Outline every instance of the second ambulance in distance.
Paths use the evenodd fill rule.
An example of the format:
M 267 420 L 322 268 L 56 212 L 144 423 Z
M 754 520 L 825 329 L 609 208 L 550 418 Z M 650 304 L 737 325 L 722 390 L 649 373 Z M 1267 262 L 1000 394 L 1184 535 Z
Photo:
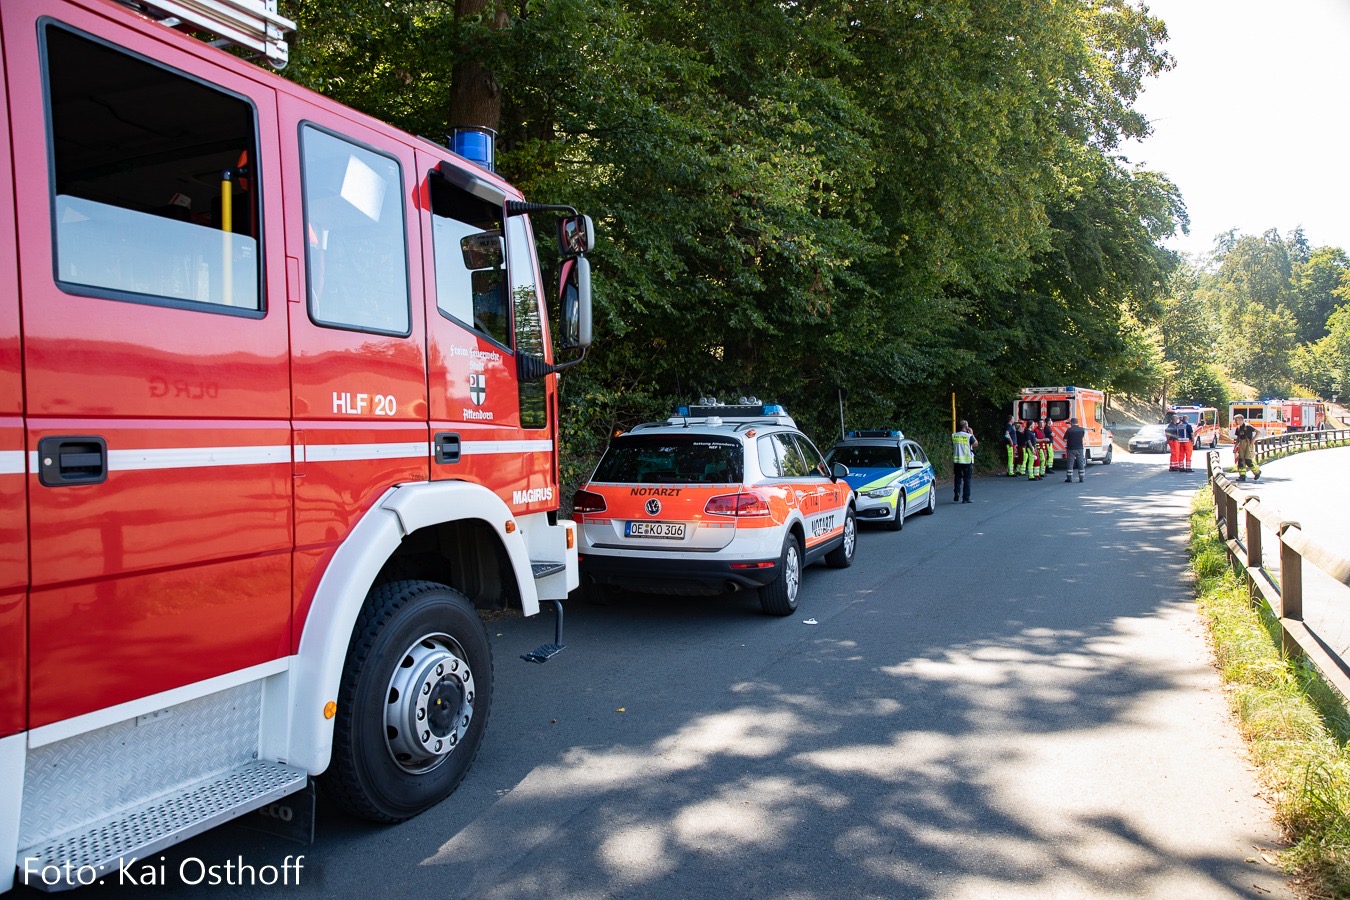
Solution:
M 668 421 L 641 425 L 613 439 L 591 479 L 574 497 L 574 516 L 580 528 L 582 580 L 593 589 L 625 588 L 650 593 L 698 595 L 757 588 L 764 613 L 787 616 L 796 609 L 803 568 L 821 559 L 836 569 L 851 565 L 856 548 L 856 512 L 844 465 L 831 471 L 820 453 L 781 406 L 751 400 L 736 406 L 718 404 L 715 400 L 679 410 Z

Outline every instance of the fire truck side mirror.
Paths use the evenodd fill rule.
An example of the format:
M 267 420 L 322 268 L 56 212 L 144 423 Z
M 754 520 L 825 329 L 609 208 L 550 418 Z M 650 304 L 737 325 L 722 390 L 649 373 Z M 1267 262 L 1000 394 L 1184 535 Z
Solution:
M 585 257 L 578 256 L 564 260 L 560 269 L 559 301 L 560 305 L 559 315 L 561 328 L 560 343 L 564 349 L 585 349 L 592 343 L 592 315 L 590 265 Z
M 581 214 L 557 218 L 557 237 L 560 256 L 564 258 L 579 256 L 594 249 L 594 231 L 592 222 L 589 216 Z

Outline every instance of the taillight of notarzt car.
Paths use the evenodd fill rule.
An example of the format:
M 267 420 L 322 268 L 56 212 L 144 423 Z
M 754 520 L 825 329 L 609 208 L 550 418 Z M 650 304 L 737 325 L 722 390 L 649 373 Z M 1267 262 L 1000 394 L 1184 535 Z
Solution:
M 740 517 L 757 516 L 768 516 L 770 512 L 767 500 L 758 494 L 751 492 L 722 495 L 711 498 L 705 506 L 705 514 L 712 515 Z
M 573 499 L 573 515 L 581 515 L 605 512 L 607 507 L 604 497 L 596 493 L 584 490 L 578 490 Z

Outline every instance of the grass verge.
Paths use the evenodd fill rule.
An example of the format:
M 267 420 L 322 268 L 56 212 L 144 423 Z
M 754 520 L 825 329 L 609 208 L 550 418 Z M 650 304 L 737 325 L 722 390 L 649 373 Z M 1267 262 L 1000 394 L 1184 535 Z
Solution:
M 1293 845 L 1280 856 L 1288 872 L 1300 875 L 1300 884 L 1312 897 L 1350 898 L 1350 721 L 1341 698 L 1309 666 L 1286 658 L 1280 649 L 1279 624 L 1262 602 L 1253 608 L 1246 587 L 1230 565 L 1214 519 L 1213 499 L 1208 489 L 1200 491 L 1194 504 L 1190 524 L 1192 565 L 1197 577 L 1197 601 L 1210 635 L 1218 666 L 1259 774 L 1270 793 L 1278 822 Z

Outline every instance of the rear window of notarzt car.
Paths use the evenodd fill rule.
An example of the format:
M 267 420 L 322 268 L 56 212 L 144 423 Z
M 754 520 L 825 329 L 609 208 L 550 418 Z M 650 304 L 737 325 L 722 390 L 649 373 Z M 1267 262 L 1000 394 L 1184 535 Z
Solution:
M 830 461 L 844 464 L 850 468 L 877 468 L 898 469 L 902 467 L 901 452 L 899 446 L 837 446 L 831 451 Z
M 740 483 L 743 479 L 743 445 L 737 441 L 703 437 L 657 436 L 620 437 L 612 443 L 599 464 L 593 481 L 609 483 Z

